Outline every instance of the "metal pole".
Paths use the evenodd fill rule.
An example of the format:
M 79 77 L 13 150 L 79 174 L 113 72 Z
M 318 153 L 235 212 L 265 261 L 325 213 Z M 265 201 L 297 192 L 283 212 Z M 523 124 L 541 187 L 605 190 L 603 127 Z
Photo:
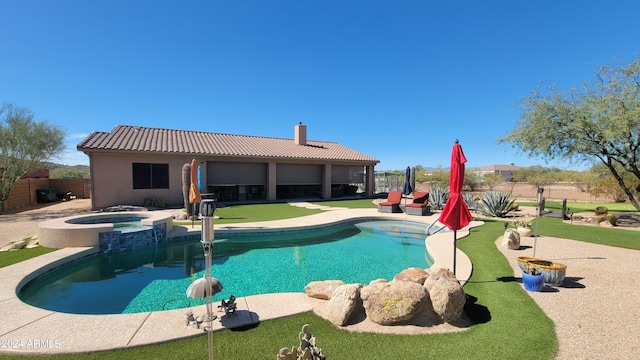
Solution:
M 456 253 L 457 231 L 455 230 L 452 232 L 454 233 L 453 252 L 453 274 L 456 275 Z
M 209 359 L 213 360 L 213 344 L 212 321 L 218 317 L 213 313 L 212 306 L 212 253 L 214 242 L 214 230 L 213 215 L 215 211 L 215 201 L 210 199 L 204 199 L 201 203 L 202 226 L 201 237 L 201 243 L 203 248 L 205 259 L 205 264 L 206 268 L 205 272 L 206 288 L 205 292 L 207 314 L 206 315 L 206 319 L 208 322 L 207 330 L 208 342 L 208 351 Z

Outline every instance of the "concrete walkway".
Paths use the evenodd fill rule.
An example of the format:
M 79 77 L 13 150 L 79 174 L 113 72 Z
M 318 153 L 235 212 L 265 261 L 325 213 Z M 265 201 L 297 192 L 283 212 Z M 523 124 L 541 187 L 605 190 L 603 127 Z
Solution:
M 33 278 L 68 261 L 95 253 L 96 248 L 66 248 L 0 269 L 0 330 L 1 353 L 21 354 L 34 353 L 46 354 L 87 352 L 129 347 L 168 341 L 202 334 L 202 330 L 186 325 L 186 312 L 190 310 L 197 316 L 206 312 L 204 305 L 192 308 L 166 311 L 116 315 L 81 315 L 61 313 L 34 307 L 23 303 L 15 293 Z M 225 315 L 222 311 L 213 323 L 213 330 L 237 327 L 313 310 L 321 300 L 311 299 L 301 292 L 249 296 L 237 299 L 238 310 L 235 314 Z M 401 214 L 379 214 L 376 209 L 332 209 L 325 212 L 305 217 L 267 222 L 224 225 L 216 225 L 216 231 L 263 231 L 273 229 L 292 229 L 326 224 L 357 219 L 386 219 L 415 221 L 430 224 L 438 215 L 424 217 Z M 446 230 L 430 237 L 426 245 L 435 261 L 433 268 L 441 267 L 452 268 L 453 256 L 453 232 Z M 458 279 L 464 283 L 471 276 L 471 263 L 465 254 L 458 250 L 456 254 Z M 187 227 L 176 227 L 171 236 L 182 236 L 186 233 L 200 230 Z M 432 326 L 427 328 L 415 328 L 410 333 L 443 332 L 442 328 Z M 458 231 L 458 238 L 468 235 L 468 228 Z M 475 222 L 469 227 L 481 225 L 481 222 Z M 404 332 L 398 326 L 398 333 Z

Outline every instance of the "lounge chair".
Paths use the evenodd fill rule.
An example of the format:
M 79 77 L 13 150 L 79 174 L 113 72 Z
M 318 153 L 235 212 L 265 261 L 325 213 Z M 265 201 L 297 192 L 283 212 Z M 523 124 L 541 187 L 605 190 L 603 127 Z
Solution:
M 405 213 L 408 215 L 415 215 L 422 216 L 431 214 L 429 204 L 428 206 L 429 192 L 422 192 L 416 191 L 413 195 L 413 199 L 412 203 L 406 204 L 405 207 Z
M 387 213 L 395 213 L 402 212 L 400 208 L 400 204 L 402 197 L 402 192 L 398 191 L 389 192 L 386 201 L 378 203 L 378 212 Z

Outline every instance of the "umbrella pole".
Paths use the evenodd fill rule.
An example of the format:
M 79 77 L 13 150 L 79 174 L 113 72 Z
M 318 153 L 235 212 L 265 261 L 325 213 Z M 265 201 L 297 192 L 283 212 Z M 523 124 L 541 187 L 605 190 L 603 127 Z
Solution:
M 456 247 L 457 237 L 457 231 L 455 230 L 452 232 L 454 233 L 453 252 L 453 274 L 456 275 L 456 253 L 457 245 Z
M 208 351 L 209 359 L 213 360 L 213 336 L 212 327 L 213 321 L 218 317 L 213 313 L 212 306 L 212 257 L 212 253 L 214 242 L 213 210 L 210 214 L 205 214 L 208 216 L 203 216 L 202 222 L 201 241 L 203 247 L 205 259 L 205 270 L 206 288 L 205 293 L 207 314 L 206 315 L 206 319 L 208 323 L 207 329 L 208 345 Z

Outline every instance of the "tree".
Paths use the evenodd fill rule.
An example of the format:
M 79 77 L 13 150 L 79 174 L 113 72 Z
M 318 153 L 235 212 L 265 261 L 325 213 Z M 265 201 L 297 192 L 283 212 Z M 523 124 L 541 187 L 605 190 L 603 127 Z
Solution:
M 482 181 L 489 189 L 489 191 L 493 191 L 497 185 L 504 182 L 504 177 L 500 174 L 493 172 L 489 172 L 491 173 L 487 173 L 482 176 Z
M 538 166 L 530 166 L 532 167 L 523 168 L 516 170 L 512 173 L 512 176 L 515 181 L 531 183 L 537 187 L 543 187 L 558 182 L 560 179 L 559 174 L 559 170 L 555 168 L 545 168 Z
M 597 164 L 591 168 L 590 173 L 594 180 L 591 186 L 588 190 L 589 193 L 596 196 L 603 195 L 607 196 L 618 202 L 623 202 L 626 198 L 626 192 L 619 187 L 616 179 L 612 176 L 607 167 L 601 164 Z M 629 172 L 624 172 L 621 169 L 617 169 L 619 173 L 624 173 L 624 180 L 627 186 L 627 191 L 632 193 L 637 196 L 640 186 L 640 180 L 636 178 Z M 620 168 L 620 164 L 615 167 Z
M 625 179 L 627 172 L 640 181 L 640 58 L 626 66 L 617 68 L 604 66 L 596 71 L 596 79 L 591 82 L 585 82 L 580 89 L 573 89 L 568 92 L 562 92 L 551 86 L 546 95 L 536 91 L 524 98 L 523 111 L 515 128 L 504 137 L 499 138 L 499 143 L 508 143 L 533 157 L 541 156 L 547 159 L 559 158 L 564 160 L 604 164 L 628 199 L 635 208 L 640 210 L 639 199 Z
M 10 104 L 4 104 L 0 110 L 0 206 L 7 199 L 12 188 L 22 177 L 42 167 L 44 163 L 64 150 L 64 131 L 57 127 L 49 125 L 46 121 L 35 122 L 33 113 L 28 109 Z

